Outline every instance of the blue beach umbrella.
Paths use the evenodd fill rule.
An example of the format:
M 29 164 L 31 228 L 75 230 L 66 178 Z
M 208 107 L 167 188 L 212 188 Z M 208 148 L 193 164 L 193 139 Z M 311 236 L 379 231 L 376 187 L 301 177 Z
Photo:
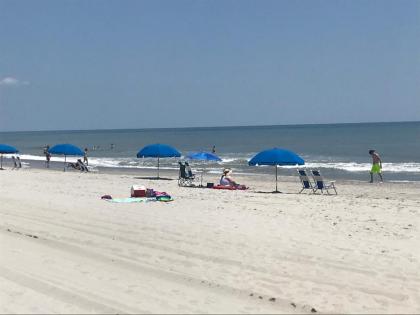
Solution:
M 83 156 L 84 154 L 82 150 L 78 147 L 71 144 L 56 144 L 47 151 L 51 154 L 60 155 L 64 155 L 65 158 L 64 163 L 64 170 L 65 172 L 66 158 L 68 156 Z
M 294 152 L 284 149 L 276 148 L 265 150 L 260 152 L 251 159 L 248 164 L 251 166 L 266 165 L 270 165 L 275 166 L 276 172 L 276 190 L 273 192 L 279 193 L 277 186 L 277 166 L 298 165 L 304 165 L 304 160 Z
M 139 158 L 150 157 L 157 158 L 158 160 L 158 169 L 157 178 L 159 179 L 160 158 L 179 157 L 181 156 L 181 153 L 174 148 L 168 145 L 164 144 L 152 144 L 144 147 L 137 153 L 137 157 Z
M 0 154 L 1 156 L 0 161 L 1 159 L 0 166 L 0 170 L 3 170 L 2 164 L 3 160 L 3 154 L 12 154 L 20 152 L 15 148 L 9 145 L 4 144 L 0 144 Z
M 197 152 L 186 155 L 188 156 L 186 157 L 192 160 L 212 161 L 222 161 L 222 159 L 216 155 L 208 152 Z M 201 173 L 201 185 L 199 186 L 202 186 L 202 182 L 203 176 Z
M 211 153 L 205 152 L 196 152 L 188 155 L 187 158 L 194 160 L 214 161 L 222 161 L 222 159 L 216 155 Z

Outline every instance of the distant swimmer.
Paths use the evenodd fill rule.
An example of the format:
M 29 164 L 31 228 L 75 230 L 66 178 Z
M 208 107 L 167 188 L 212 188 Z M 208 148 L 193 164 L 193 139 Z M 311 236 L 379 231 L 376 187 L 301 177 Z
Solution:
M 111 150 L 115 149 L 114 148 L 114 144 L 111 144 L 110 147 Z
M 372 167 L 370 172 L 371 180 L 370 178 L 370 183 L 373 183 L 373 174 L 378 174 L 380 178 L 380 180 L 381 184 L 383 182 L 382 171 L 382 161 L 378 153 L 374 150 L 369 150 L 369 154 L 371 155 L 372 159 Z

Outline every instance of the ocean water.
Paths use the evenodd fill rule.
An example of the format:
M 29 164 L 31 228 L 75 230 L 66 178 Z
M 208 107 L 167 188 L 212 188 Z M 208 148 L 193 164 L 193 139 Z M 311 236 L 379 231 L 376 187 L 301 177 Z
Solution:
M 0 133 L 0 143 L 5 143 L 18 147 L 21 158 L 26 165 L 45 159 L 42 153 L 45 145 L 53 145 L 59 143 L 70 143 L 89 149 L 89 164 L 99 170 L 103 167 L 132 169 L 153 168 L 157 165 L 155 159 L 137 159 L 136 155 L 139 149 L 148 144 L 155 143 L 165 143 L 176 147 L 183 155 L 182 160 L 189 152 L 200 151 L 210 151 L 215 144 L 217 154 L 224 160 L 218 163 L 211 163 L 195 161 L 190 163 L 193 168 L 205 168 L 208 172 L 219 173 L 225 167 L 231 167 L 236 174 L 273 173 L 273 167 L 266 166 L 252 167 L 247 165 L 248 160 L 261 150 L 274 147 L 286 148 L 299 154 L 305 161 L 306 167 L 320 169 L 328 179 L 344 179 L 368 180 L 371 160 L 367 150 L 376 149 L 383 160 L 383 173 L 386 180 L 399 181 L 420 181 L 420 122 L 403 122 L 399 123 L 324 124 L 320 125 L 296 125 L 274 126 L 192 128 L 117 130 L 69 131 L 7 132 Z M 161 159 L 161 168 L 177 169 L 177 159 Z M 296 167 L 280 167 L 279 175 L 296 175 Z M 53 157 L 52 161 L 60 161 L 61 157 Z

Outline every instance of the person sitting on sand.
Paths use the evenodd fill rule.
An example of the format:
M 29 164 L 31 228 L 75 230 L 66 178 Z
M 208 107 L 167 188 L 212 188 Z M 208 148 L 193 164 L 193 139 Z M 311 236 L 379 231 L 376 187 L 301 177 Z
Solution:
M 185 168 L 186 176 L 189 178 L 194 178 L 195 176 L 192 172 L 192 170 L 188 162 L 185 162 Z
M 232 170 L 230 169 L 225 169 L 223 170 L 223 174 L 221 177 L 220 181 L 220 185 L 227 186 L 231 186 L 237 188 L 241 188 L 245 186 L 237 183 L 231 178 Z
M 88 172 L 89 171 L 87 167 L 81 160 L 82 159 L 78 159 L 76 163 L 68 163 L 68 167 L 71 167 L 77 170 L 84 171 Z
M 82 171 L 88 172 L 89 171 L 87 167 L 82 161 L 83 160 L 79 159 L 77 161 L 78 168 Z

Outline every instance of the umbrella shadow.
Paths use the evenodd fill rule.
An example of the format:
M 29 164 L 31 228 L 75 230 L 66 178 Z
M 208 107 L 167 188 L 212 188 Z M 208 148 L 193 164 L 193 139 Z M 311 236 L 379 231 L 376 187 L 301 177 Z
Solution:
M 152 180 L 164 180 L 169 181 L 176 180 L 172 178 L 158 177 L 134 177 L 134 179 Z
M 299 195 L 299 193 L 289 192 L 272 191 L 255 191 L 255 193 L 266 194 L 271 194 L 288 195 Z

